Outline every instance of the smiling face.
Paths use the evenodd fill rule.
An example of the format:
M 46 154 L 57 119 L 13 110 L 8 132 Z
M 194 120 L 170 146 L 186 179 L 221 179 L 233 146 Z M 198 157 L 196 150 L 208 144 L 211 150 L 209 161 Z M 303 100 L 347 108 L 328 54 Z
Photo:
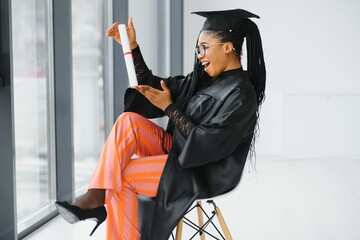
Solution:
M 241 66 L 240 61 L 235 52 L 233 48 L 232 42 L 222 43 L 219 37 L 209 31 L 202 31 L 199 36 L 198 47 L 200 54 L 198 54 L 198 58 L 201 62 L 204 68 L 204 71 L 208 73 L 212 77 L 216 77 L 225 71 L 233 69 L 240 68 Z

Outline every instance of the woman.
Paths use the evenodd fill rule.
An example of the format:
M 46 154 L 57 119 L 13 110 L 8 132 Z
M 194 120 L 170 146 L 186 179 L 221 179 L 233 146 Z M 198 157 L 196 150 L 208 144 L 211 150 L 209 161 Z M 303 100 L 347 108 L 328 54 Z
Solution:
M 241 9 L 232 10 L 194 13 L 207 18 L 198 38 L 194 70 L 185 77 L 179 76 L 162 79 L 153 75 L 144 62 L 136 40 L 135 30 L 130 17 L 128 25 L 128 33 L 139 85 L 126 91 L 125 98 L 125 113 L 118 118 L 106 142 L 88 191 L 83 197 L 72 205 L 65 202 L 56 202 L 60 214 L 70 223 L 94 217 L 98 223 L 95 228 L 107 217 L 107 239 L 143 239 L 166 240 L 171 232 L 185 212 L 197 198 L 208 198 L 228 192 L 238 184 L 253 139 L 258 117 L 259 106 L 263 103 L 265 87 L 265 68 L 260 35 L 257 26 L 249 18 L 258 16 Z M 151 232 L 140 232 L 137 195 L 155 197 L 155 206 L 149 215 L 141 216 Z M 170 118 L 166 132 L 146 118 L 162 117 L 165 113 Z M 245 37 L 247 41 L 247 51 L 248 71 L 244 71 L 241 64 L 242 43 Z M 117 22 L 107 32 L 107 37 L 112 37 L 121 44 L 117 27 Z M 140 158 L 131 159 L 134 153 Z

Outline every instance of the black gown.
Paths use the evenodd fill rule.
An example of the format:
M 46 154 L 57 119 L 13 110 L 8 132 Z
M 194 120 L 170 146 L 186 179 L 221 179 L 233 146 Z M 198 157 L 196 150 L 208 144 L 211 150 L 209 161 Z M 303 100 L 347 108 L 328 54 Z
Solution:
M 177 223 L 196 199 L 210 198 L 230 191 L 238 184 L 245 164 L 252 140 L 256 123 L 257 102 L 255 93 L 249 79 L 249 74 L 241 69 L 234 69 L 222 73 L 209 84 L 205 84 L 190 100 L 184 112 L 194 125 L 185 137 L 176 126 L 173 133 L 173 146 L 170 152 L 161 178 L 155 203 L 151 209 L 146 209 L 146 213 L 140 216 L 142 224 L 146 223 L 146 228 L 141 228 L 142 240 L 167 240 Z M 125 111 L 138 113 L 148 118 L 155 118 L 163 116 L 164 112 L 151 104 L 146 98 L 134 89 L 128 88 L 125 94 Z M 170 90 L 173 102 L 176 106 L 181 102 L 189 89 L 192 78 L 192 72 L 185 77 L 179 76 L 163 79 Z M 161 90 L 160 82 L 161 78 L 153 75 L 151 71 L 147 71 L 144 75 L 138 78 L 139 84 L 145 84 Z

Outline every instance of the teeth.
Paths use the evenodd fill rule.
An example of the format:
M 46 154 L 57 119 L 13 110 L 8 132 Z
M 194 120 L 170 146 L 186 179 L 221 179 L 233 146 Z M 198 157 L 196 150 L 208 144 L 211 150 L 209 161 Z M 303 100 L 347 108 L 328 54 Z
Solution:
M 209 64 L 209 62 L 202 62 L 203 67 L 204 66 Z

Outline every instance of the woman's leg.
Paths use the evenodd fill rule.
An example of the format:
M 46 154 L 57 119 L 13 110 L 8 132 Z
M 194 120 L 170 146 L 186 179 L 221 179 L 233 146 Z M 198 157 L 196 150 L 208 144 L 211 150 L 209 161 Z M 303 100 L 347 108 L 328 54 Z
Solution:
M 166 154 L 163 148 L 163 146 L 167 152 L 171 148 L 172 142 L 172 137 L 160 127 L 149 120 L 136 113 L 125 113 L 120 115 L 111 131 L 103 149 L 101 156 L 91 182 L 90 188 L 94 189 L 106 189 L 115 192 L 119 192 L 122 190 L 121 181 L 121 173 L 130 160 L 133 155 L 136 154 L 140 157 Z M 106 194 L 105 203 L 110 200 Z
M 113 127 L 104 146 L 97 166 L 90 184 L 89 190 L 86 195 L 74 204 L 82 208 L 94 208 L 106 204 L 107 211 L 108 215 L 107 219 L 108 239 L 121 239 L 122 236 L 130 236 L 127 229 L 132 229 L 131 232 L 135 237 L 139 235 L 137 225 L 130 221 L 128 217 L 124 217 L 129 213 L 124 211 L 124 206 L 129 204 L 130 199 L 135 199 L 132 195 L 135 193 L 130 193 L 128 184 L 123 181 L 123 171 L 132 161 L 136 165 L 140 166 L 140 159 L 130 159 L 135 154 L 140 157 L 163 155 L 154 159 L 153 168 L 145 167 L 149 170 L 154 169 L 157 171 L 151 173 L 160 179 L 163 167 L 168 156 L 163 154 L 169 151 L 172 145 L 172 136 L 167 133 L 161 128 L 147 119 L 135 113 L 125 113 L 120 115 Z M 156 182 L 151 191 L 154 195 L 157 188 Z M 132 223 L 134 227 L 131 227 Z
M 167 159 L 168 155 L 159 155 L 157 156 L 153 156 L 141 158 L 133 159 L 126 166 L 122 173 L 122 190 L 116 193 L 106 205 L 108 215 L 107 222 L 107 240 L 140 240 L 140 231 L 138 215 L 138 201 L 137 196 L 138 194 L 152 197 L 156 196 L 161 175 Z
M 115 192 L 120 192 L 122 188 L 121 183 L 121 172 L 128 163 L 134 154 L 140 157 L 165 154 L 164 149 L 167 153 L 170 149 L 172 144 L 172 136 L 154 123 L 138 114 L 130 112 L 127 112 L 120 115 L 113 127 L 104 146 L 87 193 L 81 199 L 77 200 L 74 204 L 84 209 L 94 208 L 100 206 L 109 201 Z M 105 195 L 104 189 L 107 190 Z

